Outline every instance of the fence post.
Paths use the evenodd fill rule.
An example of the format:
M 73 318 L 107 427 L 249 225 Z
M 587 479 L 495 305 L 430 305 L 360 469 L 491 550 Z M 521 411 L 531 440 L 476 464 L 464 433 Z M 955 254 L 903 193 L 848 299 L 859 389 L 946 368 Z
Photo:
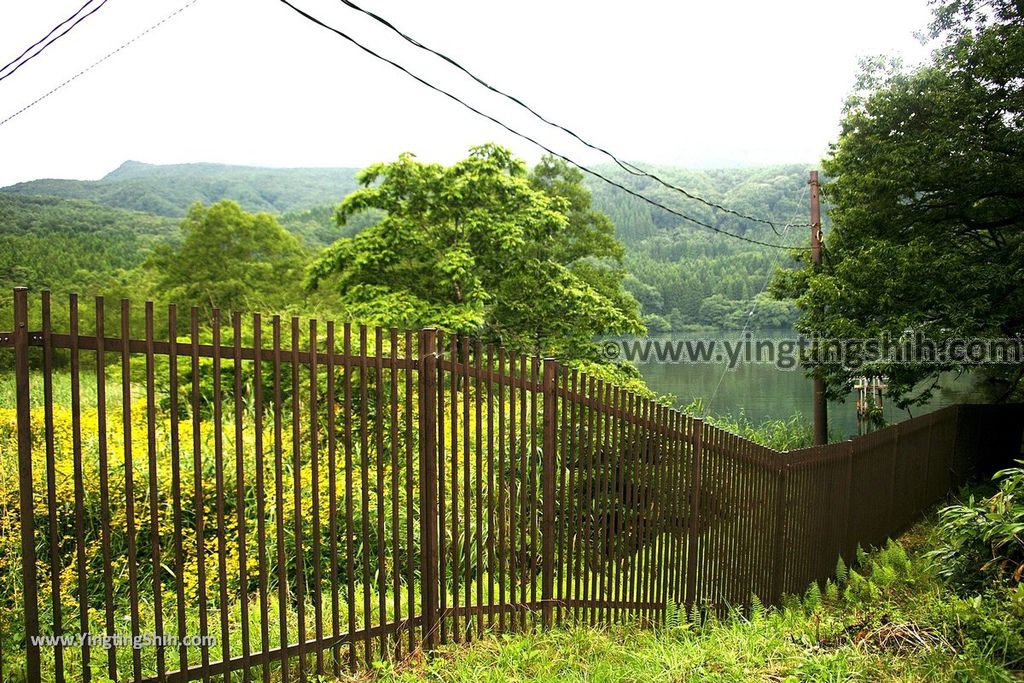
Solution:
M 845 486 L 846 496 L 845 524 L 841 543 L 840 544 L 840 556 L 844 556 L 844 561 L 849 564 L 851 560 L 849 552 L 851 548 L 850 535 L 851 524 L 852 506 L 853 462 L 854 448 L 854 442 L 851 440 L 847 442 L 847 463 L 846 482 Z
M 16 417 L 18 433 L 19 495 L 24 603 L 24 622 L 26 642 L 26 666 L 27 682 L 32 683 L 40 681 L 40 647 L 36 639 L 39 635 L 38 602 L 35 547 L 30 400 L 29 389 L 29 346 L 27 288 L 14 288 L 14 322 L 13 343 L 15 355 L 16 401 Z
M 782 453 L 778 455 L 779 467 L 779 483 L 776 490 L 775 509 L 775 532 L 773 542 L 772 589 L 772 600 L 774 604 L 780 604 L 784 585 L 783 579 L 784 567 L 783 562 L 788 553 L 785 536 L 785 503 L 787 494 L 788 474 L 789 467 L 788 454 Z
M 928 414 L 928 430 L 926 439 L 925 456 L 925 465 L 923 479 L 923 491 L 922 500 L 918 510 L 922 511 L 927 508 L 931 501 L 930 492 L 930 475 L 932 467 L 933 439 L 934 425 L 937 411 Z
M 697 545 L 699 534 L 699 519 L 701 499 L 702 459 L 703 437 L 703 419 L 693 419 L 690 423 L 693 448 L 691 462 L 689 524 L 687 546 L 686 591 L 685 597 L 688 614 L 691 610 L 696 600 Z
M 438 597 L 439 589 L 438 563 L 437 450 L 437 432 L 436 423 L 438 407 L 436 403 L 437 388 L 437 329 L 421 329 L 418 335 L 419 360 L 419 448 L 421 483 L 420 487 L 421 563 L 421 603 L 423 638 L 423 649 L 430 650 L 436 646 L 439 621 L 438 614 Z
M 899 446 L 903 423 L 897 423 L 893 440 L 893 447 L 890 468 L 890 487 L 886 520 L 886 530 L 884 534 L 887 537 L 892 534 L 894 529 L 896 470 L 896 465 L 899 454 Z M 884 538 L 879 540 L 884 543 Z
M 948 467 L 948 482 L 947 491 L 955 485 L 959 485 L 965 478 L 962 470 L 959 465 L 960 461 L 957 454 L 960 452 L 959 445 L 961 441 L 961 424 L 962 405 L 953 406 L 953 417 L 952 442 L 950 447 L 950 451 Z
M 545 357 L 544 363 L 542 391 L 543 391 L 543 486 L 542 543 L 542 609 L 543 627 L 548 630 L 552 624 L 552 604 L 554 597 L 554 566 L 555 554 L 554 541 L 556 455 L 556 416 L 557 400 L 556 389 L 557 359 Z

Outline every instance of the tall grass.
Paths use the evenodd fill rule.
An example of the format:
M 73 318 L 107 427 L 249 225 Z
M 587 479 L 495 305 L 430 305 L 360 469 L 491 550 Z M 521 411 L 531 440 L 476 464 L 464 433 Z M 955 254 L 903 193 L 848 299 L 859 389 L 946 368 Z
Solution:
M 795 450 L 813 445 L 813 426 L 799 411 L 787 418 L 766 419 L 759 422 L 752 421 L 742 410 L 738 415 L 727 414 L 723 415 L 715 414 L 706 415 L 705 421 L 719 428 L 778 451 Z M 683 411 L 690 415 L 704 416 L 707 411 L 703 400 L 697 399 L 686 406 Z

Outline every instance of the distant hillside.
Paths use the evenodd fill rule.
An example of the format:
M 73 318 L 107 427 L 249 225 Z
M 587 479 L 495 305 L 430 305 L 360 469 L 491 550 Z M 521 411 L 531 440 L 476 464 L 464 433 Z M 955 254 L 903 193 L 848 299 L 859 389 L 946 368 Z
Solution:
M 699 325 L 739 328 L 748 323 L 753 328 L 786 326 L 795 320 L 796 312 L 791 303 L 774 301 L 762 293 L 774 268 L 794 265 L 788 250 L 767 248 L 720 235 L 693 224 L 596 179 L 586 180 L 592 192 L 594 208 L 609 215 L 626 250 L 627 288 L 640 302 L 651 330 Z M 787 223 L 805 223 L 808 219 L 807 168 L 801 165 L 699 170 L 644 166 L 669 182 L 736 211 L 776 222 L 779 235 L 770 226 L 746 220 L 693 201 L 649 178 L 637 177 L 617 168 L 603 167 L 602 174 L 663 204 L 724 231 L 775 244 L 805 244 L 809 236 L 806 228 L 786 228 Z
M 249 211 L 270 211 L 311 250 L 322 248 L 379 220 L 379 214 L 357 216 L 341 229 L 333 223 L 333 207 L 355 188 L 356 169 L 278 169 L 201 163 L 160 166 L 128 161 L 99 181 L 37 180 L 0 188 L 0 281 L 57 287 L 90 271 L 104 277 L 141 264 L 156 241 L 178 239 L 177 221 L 196 200 L 208 205 L 222 199 L 234 199 Z M 627 288 L 641 303 L 651 329 L 680 328 L 693 324 L 737 327 L 749 320 L 753 326 L 770 327 L 792 323 L 795 313 L 791 305 L 759 297 L 773 268 L 792 264 L 788 251 L 762 247 L 727 238 L 698 227 L 590 176 L 586 178 L 594 208 L 609 215 L 626 250 Z M 807 221 L 807 174 L 804 165 L 727 169 L 696 170 L 646 166 L 658 175 L 707 199 L 779 223 L 780 236 L 767 225 L 750 222 L 690 200 L 650 179 L 632 175 L 608 165 L 599 170 L 618 182 L 722 230 L 776 243 L 797 244 L 807 241 L 806 229 L 783 230 L 785 223 Z M 55 249 L 68 256 L 62 260 L 52 258 Z
M 358 168 L 301 168 L 283 169 L 200 163 L 173 165 L 156 165 L 128 161 L 98 181 L 48 179 L 34 180 L 0 188 L 0 193 L 84 199 L 108 206 L 146 212 L 162 216 L 177 217 L 183 216 L 191 204 L 197 201 L 207 204 L 226 198 L 238 201 L 246 210 L 279 213 L 304 210 L 323 205 L 333 206 L 356 187 L 354 176 Z
M 0 194 L 0 287 L 28 286 L 34 289 L 51 288 L 58 291 L 89 291 L 91 282 L 101 284 L 121 271 L 130 270 L 143 262 L 157 243 L 178 239 L 177 219 L 110 207 L 84 200 L 69 200 L 52 197 L 28 197 Z

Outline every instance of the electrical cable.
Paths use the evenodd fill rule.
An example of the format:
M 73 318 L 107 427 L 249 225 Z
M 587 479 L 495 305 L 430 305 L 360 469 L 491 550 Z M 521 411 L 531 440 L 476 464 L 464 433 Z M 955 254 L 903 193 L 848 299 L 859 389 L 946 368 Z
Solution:
M 9 67 L 17 62 L 31 50 L 46 40 L 55 32 L 67 23 L 73 19 L 91 4 L 95 0 L 88 0 L 79 9 L 66 19 L 50 30 L 47 34 L 24 50 L 21 54 L 0 68 L 0 72 L 4 71 Z
M 94 68 L 101 64 L 177 15 L 196 3 L 199 0 L 191 0 L 163 18 L 90 65 L 64 81 L 47 92 L 0 121 L 0 126 L 2 126 L 31 108 L 38 104 Z
M 387 19 L 358 5 L 350 0 L 338 0 L 346 6 L 367 16 L 384 26 L 414 46 L 439 58 L 463 73 L 480 85 L 514 103 L 528 112 L 541 121 L 569 135 L 587 147 L 604 155 L 625 171 L 633 175 L 653 180 L 665 187 L 716 210 L 737 216 L 746 220 L 770 226 L 776 235 L 780 235 L 775 222 L 740 212 L 697 195 L 631 163 L 622 160 L 604 147 L 590 142 L 569 128 L 547 118 L 520 99 L 490 84 L 447 55 L 422 43 L 399 29 Z M 798 227 L 810 227 L 808 222 Z
M 79 17 L 62 32 L 46 42 L 35 52 L 23 60 L 26 54 L 48 38 L 62 26 L 75 17 L 94 0 L 90 0 L 70 17 L 53 29 L 45 36 L 27 49 L 14 60 L 3 67 L 0 72 L 6 70 L 13 64 L 18 63 L 9 72 L 0 76 L 0 81 L 2 81 L 15 73 L 23 66 L 37 57 L 51 45 L 71 31 L 80 23 L 102 8 L 109 0 L 101 0 L 98 5 L 85 14 Z
M 400 64 L 376 52 L 339 29 L 328 24 L 293 4 L 288 0 L 278 0 L 309 21 L 339 36 L 373 57 L 390 65 L 425 86 L 457 103 L 476 114 L 498 125 L 510 133 L 533 144 L 544 151 L 613 186 L 651 205 L 666 211 L 693 224 L 730 238 L 765 247 L 792 250 L 805 250 L 810 247 L 779 244 L 766 242 L 727 231 L 676 210 L 609 178 L 603 174 L 579 163 L 567 156 L 552 149 L 530 136 L 515 129 L 496 118 L 469 104 L 455 95 L 413 73 Z

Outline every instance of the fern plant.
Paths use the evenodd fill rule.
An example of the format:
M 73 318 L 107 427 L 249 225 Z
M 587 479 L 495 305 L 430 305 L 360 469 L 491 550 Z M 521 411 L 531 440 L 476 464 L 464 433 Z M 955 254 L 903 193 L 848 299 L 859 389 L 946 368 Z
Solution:
M 808 587 L 804 595 L 804 605 L 808 612 L 812 612 L 817 609 L 821 602 L 821 590 L 817 581 L 813 581 Z
M 687 624 L 687 616 L 685 606 L 672 600 L 668 600 L 665 607 L 665 624 L 667 628 L 674 629 L 685 627 Z
M 846 583 L 848 576 L 848 569 L 841 555 L 837 560 L 835 573 L 837 582 L 841 585 Z
M 761 599 L 755 594 L 751 594 L 750 607 L 750 620 L 755 623 L 760 622 L 766 616 L 767 611 Z

